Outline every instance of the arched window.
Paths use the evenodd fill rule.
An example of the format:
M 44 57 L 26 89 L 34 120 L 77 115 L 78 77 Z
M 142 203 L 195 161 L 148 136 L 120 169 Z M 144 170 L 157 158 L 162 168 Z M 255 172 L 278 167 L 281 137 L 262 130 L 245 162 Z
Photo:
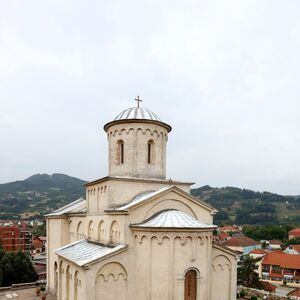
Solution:
M 153 163 L 154 161 L 154 142 L 153 140 L 149 140 L 147 144 L 147 160 L 148 164 Z
M 119 140 L 118 143 L 117 156 L 117 160 L 119 164 L 123 164 L 124 162 L 124 142 L 123 140 Z
M 196 300 L 196 293 L 197 291 L 196 286 L 197 280 L 196 282 L 197 274 L 195 270 L 189 270 L 185 275 L 185 287 L 184 296 L 184 300 Z

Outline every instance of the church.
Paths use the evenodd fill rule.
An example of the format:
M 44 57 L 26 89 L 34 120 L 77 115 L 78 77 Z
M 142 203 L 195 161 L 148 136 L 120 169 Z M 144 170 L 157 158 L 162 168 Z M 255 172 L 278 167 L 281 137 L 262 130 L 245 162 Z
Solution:
M 86 194 L 85 199 L 81 198 L 47 215 L 48 256 L 47 275 L 47 286 L 50 293 L 55 295 L 59 300 L 236 300 L 236 253 L 228 248 L 213 243 L 213 216 L 217 211 L 207 203 L 191 195 L 190 190 L 192 182 L 184 182 L 166 178 L 166 148 L 171 126 L 160 119 L 157 114 L 141 106 L 139 96 L 136 106 L 122 111 L 111 121 L 103 126 L 107 135 L 109 164 L 108 176 L 96 180 L 85 184 Z

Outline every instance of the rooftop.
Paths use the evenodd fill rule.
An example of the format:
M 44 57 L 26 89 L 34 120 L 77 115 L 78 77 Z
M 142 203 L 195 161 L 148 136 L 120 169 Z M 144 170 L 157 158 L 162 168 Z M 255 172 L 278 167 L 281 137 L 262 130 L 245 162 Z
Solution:
M 51 216 L 58 216 L 69 213 L 75 213 L 86 212 L 86 200 L 82 198 L 80 198 L 76 200 L 56 210 L 51 213 L 46 215 L 46 217 Z
M 131 227 L 146 228 L 180 228 L 201 229 L 205 229 L 216 228 L 216 225 L 209 224 L 205 224 L 200 222 L 191 216 L 181 211 L 175 210 L 166 210 L 156 214 L 149 219 L 139 224 L 132 224 Z
M 268 253 L 268 252 L 262 249 L 255 249 L 251 251 L 250 254 L 259 254 L 263 255 Z
M 262 261 L 262 264 L 272 265 L 276 265 L 281 267 L 283 268 L 300 269 L 300 255 L 290 254 L 285 253 L 280 251 L 275 251 L 269 253 L 265 255 Z
M 87 240 L 81 240 L 65 246 L 54 251 L 56 254 L 78 265 L 78 266 L 82 266 L 90 263 L 94 261 L 102 258 L 126 248 L 128 246 L 124 245 L 112 246 L 110 247 L 94 243 Z
M 223 242 L 222 245 L 224 245 L 228 247 L 232 246 L 235 247 L 243 247 L 255 245 L 259 245 L 260 243 L 248 237 L 244 236 L 237 236 L 239 237 L 234 237 L 230 239 Z

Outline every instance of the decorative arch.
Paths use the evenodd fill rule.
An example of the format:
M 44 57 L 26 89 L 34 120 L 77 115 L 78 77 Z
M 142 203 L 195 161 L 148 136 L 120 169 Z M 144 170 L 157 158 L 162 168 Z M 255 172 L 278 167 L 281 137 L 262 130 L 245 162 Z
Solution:
M 120 242 L 120 231 L 118 223 L 115 219 L 111 224 L 110 229 L 110 243 L 115 244 L 121 243 Z
M 82 221 L 79 221 L 77 225 L 76 234 L 76 238 L 77 240 L 84 239 L 85 237 L 85 235 L 83 231 L 83 225 Z
M 94 234 L 93 221 L 94 220 L 90 220 L 88 224 L 87 233 L 88 231 L 88 239 L 92 239 Z
M 101 267 L 97 273 L 95 281 L 95 288 L 96 300 L 103 300 L 101 299 L 110 300 L 127 300 L 127 272 L 124 266 L 117 262 L 106 263 L 103 267 Z
M 147 210 L 143 220 L 145 220 L 149 218 L 155 214 L 163 210 L 165 210 L 165 207 L 171 207 L 175 209 L 177 209 L 186 213 L 190 215 L 196 219 L 198 219 L 195 213 L 190 206 L 181 201 L 173 199 L 164 199 L 166 200 L 162 200 L 156 203 Z
M 54 292 L 55 296 L 57 295 L 58 285 L 58 265 L 56 261 L 54 263 Z
M 66 279 L 66 298 L 64 299 L 69 300 L 70 292 L 70 276 L 71 278 L 70 271 L 70 266 L 68 265 L 66 269 L 65 277 Z
M 63 261 L 60 261 L 59 266 L 59 281 L 58 296 L 58 300 L 62 300 L 62 281 L 63 275 L 62 277 L 63 273 Z
M 78 300 L 78 271 L 76 270 L 74 274 L 74 300 Z
M 98 225 L 98 231 L 97 238 L 99 242 L 105 242 L 105 224 L 103 220 L 101 220 Z
M 220 255 L 215 256 L 212 261 L 212 281 L 214 284 L 211 292 L 212 296 L 212 299 L 218 299 L 231 300 L 231 268 L 232 266 L 230 260 L 224 255 L 220 254 Z

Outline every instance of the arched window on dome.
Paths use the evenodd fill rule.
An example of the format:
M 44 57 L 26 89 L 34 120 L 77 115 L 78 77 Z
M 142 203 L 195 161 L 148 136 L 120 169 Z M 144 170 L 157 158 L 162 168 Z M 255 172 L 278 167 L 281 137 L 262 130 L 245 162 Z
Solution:
M 154 142 L 153 140 L 149 140 L 147 144 L 147 160 L 148 164 L 154 163 Z
M 124 141 L 122 140 L 120 140 L 116 143 L 118 144 L 117 155 L 117 161 L 119 164 L 123 164 L 124 162 Z

